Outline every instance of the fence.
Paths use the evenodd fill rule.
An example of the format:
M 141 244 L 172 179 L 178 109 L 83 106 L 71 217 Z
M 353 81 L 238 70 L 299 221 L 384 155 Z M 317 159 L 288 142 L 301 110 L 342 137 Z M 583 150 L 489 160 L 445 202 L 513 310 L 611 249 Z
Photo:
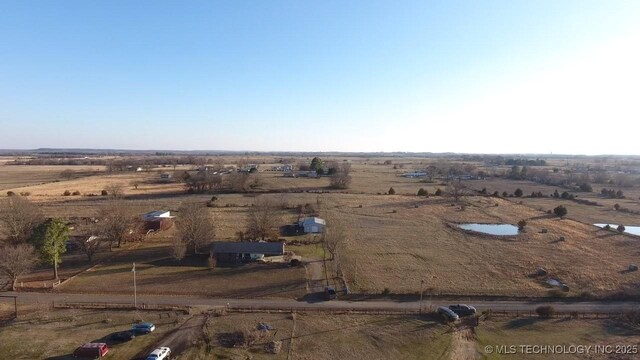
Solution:
M 389 315 L 435 315 L 433 307 L 421 309 L 401 308 L 394 309 L 388 308 L 348 308 L 317 306 L 299 306 L 295 307 L 275 306 L 264 306 L 218 305 L 211 308 L 223 309 L 228 312 L 251 313 L 290 313 L 294 312 L 303 313 L 346 314 Z M 82 302 L 53 302 L 51 307 L 59 309 L 88 309 L 121 310 L 166 311 L 180 311 L 186 314 L 190 313 L 190 307 L 181 305 L 163 305 L 139 303 L 137 309 L 132 303 Z M 555 311 L 547 317 L 552 318 L 607 319 L 622 316 L 622 312 L 567 311 L 566 311 Z M 481 320 L 491 317 L 534 318 L 540 317 L 535 310 L 487 310 L 478 315 Z
M 190 313 L 190 307 L 186 306 L 172 305 L 145 304 L 145 303 L 138 304 L 137 309 L 134 304 L 126 303 L 118 303 L 96 302 L 57 302 L 53 301 L 51 306 L 55 309 L 92 309 L 115 310 L 134 310 L 157 311 L 180 311 L 186 314 Z

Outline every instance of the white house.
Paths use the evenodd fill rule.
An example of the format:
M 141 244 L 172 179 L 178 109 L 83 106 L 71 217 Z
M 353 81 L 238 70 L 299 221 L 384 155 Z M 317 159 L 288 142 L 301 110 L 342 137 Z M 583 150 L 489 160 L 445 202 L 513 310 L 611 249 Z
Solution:
M 323 233 L 325 229 L 326 224 L 325 220 L 315 217 L 309 217 L 299 221 L 299 226 L 303 227 L 305 233 Z
M 170 215 L 170 211 L 158 210 L 159 211 L 154 211 L 146 213 L 142 215 L 143 220 L 147 221 L 151 221 L 165 219 L 170 219 L 175 217 Z

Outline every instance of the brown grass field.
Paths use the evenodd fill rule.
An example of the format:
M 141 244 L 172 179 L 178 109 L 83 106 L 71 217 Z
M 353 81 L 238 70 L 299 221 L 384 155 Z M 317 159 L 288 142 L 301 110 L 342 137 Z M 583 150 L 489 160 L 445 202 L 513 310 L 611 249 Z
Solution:
M 569 345 L 626 347 L 632 349 L 640 344 L 640 332 L 620 319 L 586 319 L 564 318 L 547 319 L 533 318 L 493 318 L 481 321 L 479 326 L 470 329 L 463 323 L 453 326 L 442 324 L 428 316 L 376 315 L 328 315 L 304 313 L 230 313 L 215 317 L 193 308 L 191 316 L 169 312 L 145 312 L 81 310 L 32 309 L 18 320 L 0 326 L 0 359 L 45 359 L 54 360 L 73 359 L 70 355 L 79 344 L 90 341 L 104 341 L 110 333 L 128 329 L 132 322 L 141 320 L 154 322 L 158 329 L 150 335 L 139 336 L 129 342 L 110 345 L 110 352 L 106 358 L 115 360 L 135 358 L 156 347 L 192 339 L 184 349 L 174 347 L 174 355 L 186 360 L 217 359 L 374 359 L 538 359 L 547 358 L 570 359 L 634 359 L 638 355 L 630 354 L 613 356 L 593 353 L 587 354 L 544 355 L 525 354 L 520 345 Z M 224 342 L 231 334 L 252 329 L 259 323 L 265 323 L 274 328 L 248 347 L 230 347 Z M 268 354 L 264 346 L 271 341 L 280 341 L 282 345 L 279 354 Z M 516 346 L 516 353 L 500 354 L 496 349 L 500 346 Z M 488 345 L 494 350 L 491 354 L 485 350 Z
M 612 210 L 615 201 L 628 208 L 638 207 L 636 188 L 625 189 L 626 200 L 599 199 L 597 193 L 579 194 L 580 198 L 592 198 L 606 206 L 596 207 L 558 199 L 465 197 L 460 204 L 452 205 L 452 199 L 443 197 L 416 197 L 416 192 L 421 186 L 431 193 L 445 186 L 439 182 L 427 183 L 397 176 L 404 172 L 424 167 L 430 160 L 410 159 L 394 160 L 394 164 L 403 164 L 403 169 L 393 169 L 393 165 L 382 165 L 383 159 L 348 158 L 353 164 L 353 182 L 349 190 L 338 192 L 327 189 L 328 179 L 284 178 L 280 172 L 260 171 L 262 185 L 252 194 L 217 194 L 216 207 L 209 210 L 217 225 L 217 240 L 235 240 L 237 231 L 243 230 L 247 209 L 261 197 L 270 197 L 277 203 L 286 203 L 292 208 L 297 205 L 312 204 L 319 208 L 320 216 L 342 224 L 348 237 L 339 259 L 351 289 L 356 292 L 379 293 L 387 287 L 392 294 L 416 294 L 423 279 L 427 294 L 505 295 L 516 296 L 544 296 L 550 293 L 543 281 L 528 276 L 541 266 L 569 286 L 571 297 L 589 293 L 600 296 L 622 293 L 637 294 L 640 272 L 625 272 L 628 265 L 637 262 L 640 246 L 637 237 L 599 230 L 589 223 L 606 222 L 638 225 L 637 217 Z M 264 265 L 248 266 L 241 269 L 206 269 L 203 259 L 176 266 L 169 259 L 175 229 L 151 236 L 143 243 L 125 245 L 114 254 L 101 253 L 102 263 L 63 286 L 62 291 L 84 291 L 96 284 L 95 291 L 124 292 L 129 290 L 117 284 L 128 284 L 130 264 L 134 261 L 141 264 L 141 291 L 217 295 L 298 297 L 306 291 L 304 269 L 278 269 Z M 57 217 L 95 216 L 108 199 L 104 197 L 85 195 L 98 193 L 109 184 L 117 183 L 123 186 L 129 205 L 141 213 L 156 209 L 177 210 L 184 201 L 206 202 L 212 195 L 187 195 L 183 185 L 175 183 L 163 184 L 156 181 L 161 168 L 150 172 L 94 175 L 71 180 L 11 188 L 15 192 L 29 190 L 30 199 L 40 205 L 46 216 Z M 461 231 L 452 224 L 467 222 L 516 224 L 521 219 L 528 220 L 526 231 L 516 236 L 502 238 Z M 519 187 L 527 194 L 533 191 L 553 192 L 555 188 L 530 182 L 491 179 L 467 182 L 470 188 L 512 192 Z M 0 165 L 0 173 L 7 183 L 28 184 L 25 173 L 40 172 L 53 179 L 63 168 Z M 83 267 L 82 258 L 66 255 L 62 267 L 64 277 Z M 559 204 L 567 206 L 570 215 L 563 220 L 547 216 L 545 211 Z M 297 220 L 296 211 L 278 210 L 283 225 Z M 265 170 L 277 164 L 276 160 L 265 156 L 254 159 Z M 299 247 L 300 254 L 317 257 L 320 253 L 316 247 Z M 46 269 L 25 278 L 38 282 L 50 275 Z M 82 196 L 61 196 L 66 189 L 81 192 Z M 390 187 L 394 187 L 397 195 L 383 195 Z M 141 183 L 137 190 L 131 184 L 135 179 Z M 283 191 L 275 194 L 260 194 L 268 191 Z

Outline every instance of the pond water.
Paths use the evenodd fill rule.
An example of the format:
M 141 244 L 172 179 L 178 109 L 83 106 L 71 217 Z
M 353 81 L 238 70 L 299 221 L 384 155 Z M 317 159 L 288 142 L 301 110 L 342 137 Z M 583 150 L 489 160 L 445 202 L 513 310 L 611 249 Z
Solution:
M 624 225 L 625 227 L 625 233 L 627 233 L 640 236 L 640 226 L 630 226 Z M 596 223 L 595 226 L 602 228 L 606 226 L 608 224 L 602 223 Z M 616 230 L 618 226 L 618 224 L 609 224 L 612 230 Z
M 487 224 L 469 223 L 467 224 L 459 224 L 458 227 L 464 230 L 468 230 L 487 234 L 494 235 L 502 236 L 517 235 L 519 232 L 518 227 L 510 224 Z

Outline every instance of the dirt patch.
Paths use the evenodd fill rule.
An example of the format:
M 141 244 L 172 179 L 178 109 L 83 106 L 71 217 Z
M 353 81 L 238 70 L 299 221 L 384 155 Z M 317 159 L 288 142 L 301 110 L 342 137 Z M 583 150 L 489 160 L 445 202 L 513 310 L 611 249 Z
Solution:
M 169 332 L 163 338 L 147 348 L 143 351 L 137 354 L 136 359 L 145 359 L 150 352 L 159 347 L 170 347 L 173 358 L 185 351 L 190 347 L 194 345 L 201 339 L 204 326 L 206 322 L 206 318 L 203 314 L 198 316 L 194 316 L 185 321 L 180 327 Z

